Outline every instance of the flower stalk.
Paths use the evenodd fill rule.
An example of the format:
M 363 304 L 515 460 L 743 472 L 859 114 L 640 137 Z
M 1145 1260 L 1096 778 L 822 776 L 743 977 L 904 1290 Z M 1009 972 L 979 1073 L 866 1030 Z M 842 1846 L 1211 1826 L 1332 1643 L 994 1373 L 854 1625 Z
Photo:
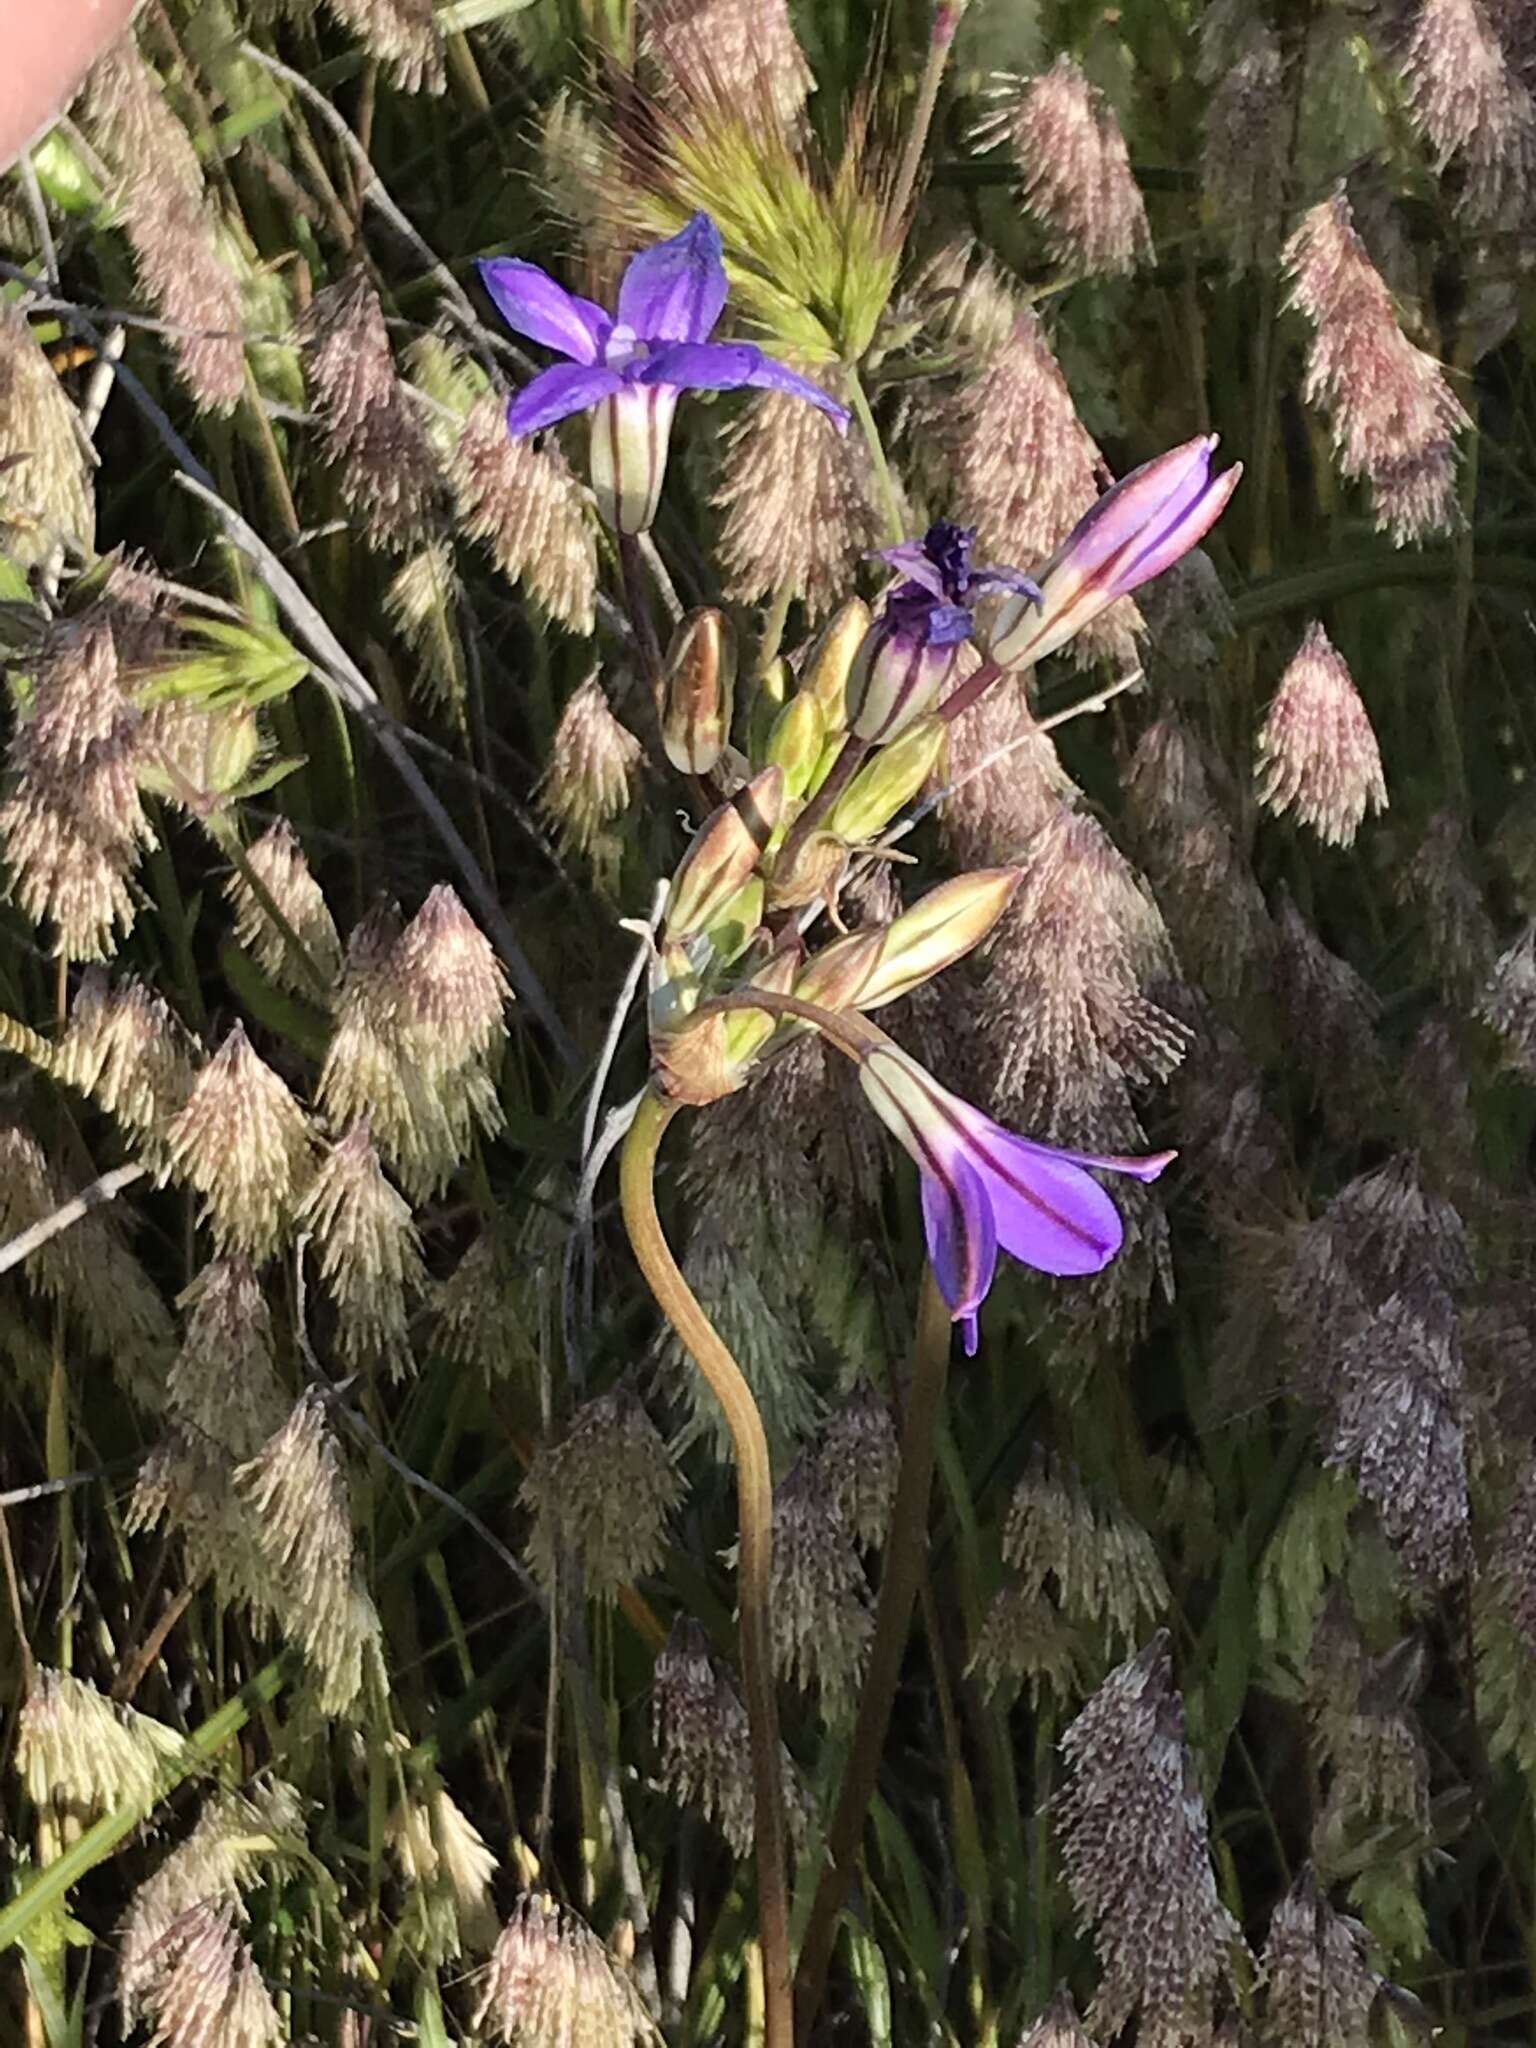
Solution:
M 703 1311 L 670 1251 L 656 1210 L 653 1175 L 660 1143 L 677 1106 L 649 1093 L 642 1100 L 625 1141 L 620 1164 L 621 1206 L 630 1243 L 653 1295 L 719 1401 L 730 1431 L 736 1463 L 739 1525 L 738 1592 L 741 1665 L 753 1769 L 755 1842 L 764 1992 L 763 2048 L 793 2048 L 794 2032 L 784 1806 L 777 1707 L 773 1676 L 770 1604 L 773 1486 L 767 1441 L 758 1407 L 744 1375 Z

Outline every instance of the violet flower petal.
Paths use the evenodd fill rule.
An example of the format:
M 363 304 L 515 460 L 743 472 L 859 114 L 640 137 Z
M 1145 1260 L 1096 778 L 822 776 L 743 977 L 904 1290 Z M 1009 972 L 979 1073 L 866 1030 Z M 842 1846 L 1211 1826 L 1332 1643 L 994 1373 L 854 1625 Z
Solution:
M 943 600 L 947 595 L 941 569 L 928 555 L 921 541 L 913 541 L 887 548 L 873 551 L 873 558 L 883 560 L 902 573 L 905 579 L 918 584 L 935 598 Z
M 636 368 L 637 381 L 696 389 L 772 388 L 800 397 L 831 417 L 840 430 L 846 427 L 850 414 L 813 383 L 748 343 L 681 343 L 661 348 Z
M 709 215 L 699 211 L 677 235 L 639 251 L 628 264 L 619 287 L 617 322 L 647 341 L 700 343 L 708 339 L 722 311 L 728 287 L 719 232 Z
M 1018 1146 L 1012 1135 L 993 1125 L 982 1139 L 973 1139 L 968 1152 L 993 1209 L 998 1242 L 1015 1257 L 1040 1271 L 1061 1276 L 1099 1272 L 1120 1249 L 1124 1226 L 1115 1202 L 1085 1169 L 1036 1145 Z
M 1116 564 L 1115 581 L 1117 589 L 1127 593 L 1162 573 L 1201 541 L 1224 509 L 1244 470 L 1239 462 L 1209 481 L 1205 489 L 1193 501 L 1182 504 L 1170 517 L 1161 515 L 1139 542 L 1137 550 Z
M 598 363 L 613 322 L 596 304 L 568 292 L 537 265 L 518 259 L 486 259 L 477 266 L 486 289 L 507 325 L 523 336 L 555 350 L 579 364 L 592 365 Z
M 920 1176 L 921 1203 L 929 1258 L 940 1290 L 956 1322 L 960 1322 L 966 1354 L 974 1357 L 978 1342 L 977 1310 L 993 1282 L 998 1246 L 993 1208 L 975 1171 L 966 1159 L 958 1156 L 947 1163 L 943 1175 L 925 1169 Z
M 971 586 L 983 589 L 1001 589 L 1031 598 L 1037 605 L 1043 602 L 1043 594 L 1037 581 L 1020 570 L 990 565 L 971 572 Z
M 507 411 L 507 430 L 514 439 L 529 434 L 577 412 L 589 409 L 625 388 L 621 373 L 599 366 L 565 362 L 544 370 L 510 400 Z
M 928 609 L 926 621 L 926 641 L 929 646 L 940 647 L 954 646 L 970 638 L 975 623 L 970 611 L 966 606 L 947 603 L 935 603 Z

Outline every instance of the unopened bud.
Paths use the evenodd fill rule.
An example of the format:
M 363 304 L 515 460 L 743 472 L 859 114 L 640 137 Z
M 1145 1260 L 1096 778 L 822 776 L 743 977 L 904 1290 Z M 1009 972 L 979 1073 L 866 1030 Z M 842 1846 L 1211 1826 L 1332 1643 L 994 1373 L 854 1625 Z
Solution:
M 816 777 L 825 747 L 826 725 L 824 713 L 816 698 L 802 689 L 776 718 L 767 745 L 767 759 L 784 770 L 786 797 L 796 800 L 805 796 Z
M 859 771 L 834 807 L 828 829 L 850 845 L 861 845 L 875 837 L 923 786 L 942 758 L 948 730 L 942 718 L 930 716 L 909 727 L 893 744 L 883 748 Z
M 821 705 L 829 732 L 840 732 L 846 724 L 847 683 L 854 659 L 869 629 L 871 618 L 869 606 L 858 596 L 846 600 L 821 633 L 804 664 L 800 677 L 801 689 L 815 697 Z
M 727 1012 L 725 1016 L 727 1054 L 734 1067 L 744 1070 L 767 1041 L 786 1021 L 774 1012 L 753 1009 Z M 792 993 L 800 966 L 799 948 L 774 954 L 744 987 L 744 993 L 756 988 L 777 994 Z
M 959 666 L 961 641 L 929 638 L 926 618 L 916 629 L 903 624 L 900 615 L 892 616 L 894 606 L 865 633 L 847 681 L 847 726 L 851 734 L 873 745 L 891 742 L 931 711 Z
M 891 1002 L 966 956 L 988 935 L 1015 894 L 1022 875 L 1018 868 L 976 871 L 934 887 L 882 932 L 879 960 L 857 996 L 856 1007 L 870 1011 Z
M 680 625 L 672 641 L 664 671 L 661 720 L 663 746 L 670 763 L 684 773 L 706 774 L 717 764 L 729 737 L 736 671 L 736 633 L 723 612 L 708 607 L 690 614 Z
M 766 759 L 769 739 L 775 723 L 789 696 L 790 680 L 787 665 L 782 659 L 774 659 L 755 679 L 748 723 L 748 739 L 749 757 L 754 763 Z
M 795 995 L 832 1012 L 863 1006 L 863 994 L 881 959 L 887 932 L 876 928 L 852 932 L 819 951 L 808 961 L 794 983 Z
M 664 926 L 669 941 L 707 930 L 754 871 L 778 821 L 783 804 L 783 773 L 777 766 L 768 767 L 704 821 L 675 873 Z
M 752 875 L 733 895 L 705 929 L 720 964 L 728 964 L 739 957 L 761 925 L 765 899 L 765 886 L 761 875 Z

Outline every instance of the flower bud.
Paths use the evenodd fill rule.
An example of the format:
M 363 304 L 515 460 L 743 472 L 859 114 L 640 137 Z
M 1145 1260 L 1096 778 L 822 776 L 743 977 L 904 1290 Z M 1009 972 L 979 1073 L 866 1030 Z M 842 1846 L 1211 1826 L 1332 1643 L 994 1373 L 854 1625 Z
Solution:
M 938 765 L 944 750 L 948 727 L 939 716 L 930 716 L 910 726 L 895 743 L 880 750 L 857 774 L 837 802 L 828 821 L 829 830 L 850 845 L 861 845 L 875 837 L 923 786 Z
M 753 1009 L 725 1013 L 726 1047 L 729 1059 L 744 1070 L 761 1048 L 787 1020 L 770 1011 Z M 787 994 L 793 990 L 801 962 L 798 948 L 775 953 L 751 978 L 742 992 L 758 988 L 778 994 Z
M 870 628 L 857 651 L 847 682 L 847 720 L 850 733 L 871 744 L 887 744 L 932 710 L 957 668 L 960 641 L 929 637 L 927 629 L 908 630 L 888 605 L 887 613 Z
M 705 928 L 720 964 L 728 964 L 739 957 L 761 925 L 765 898 L 765 886 L 762 876 L 754 874 L 738 889 Z
M 856 1007 L 866 1011 L 881 1007 L 939 973 L 972 951 L 991 931 L 1017 890 L 1022 874 L 1018 868 L 1002 868 L 969 873 L 933 888 L 882 932 L 879 959 L 858 993 Z
M 779 818 L 783 803 L 783 772 L 771 765 L 704 821 L 680 863 L 673 880 L 665 924 L 667 940 L 677 940 L 708 929 L 753 872 Z
M 777 658 L 755 676 L 748 720 L 747 741 L 750 761 L 759 762 L 766 758 L 768 742 L 775 722 L 788 698 L 790 681 L 787 665 L 781 658 Z
M 727 617 L 716 608 L 706 608 L 690 614 L 678 627 L 666 660 L 662 691 L 661 734 L 666 757 L 680 772 L 704 775 L 718 763 L 729 736 L 736 671 L 736 635 Z
M 767 746 L 767 759 L 784 770 L 786 797 L 797 800 L 805 796 L 815 780 L 825 747 L 826 723 L 822 707 L 814 696 L 801 689 L 779 715 L 770 733 Z
M 671 426 L 677 395 L 675 387 L 633 383 L 597 404 L 591 415 L 590 480 L 601 517 L 615 532 L 629 537 L 647 531 L 653 523 L 664 478 Z
M 1132 471 L 1089 508 L 1043 572 L 1039 599 L 1018 595 L 1003 606 L 990 650 L 992 659 L 1005 669 L 1036 662 L 1065 643 L 1109 606 L 1167 568 L 1198 543 L 1219 516 L 1242 474 L 1240 463 L 1215 478 L 1209 472 L 1218 437 L 1198 436 Z
M 857 653 L 870 627 L 871 612 L 864 600 L 856 596 L 845 601 L 817 639 L 801 670 L 800 687 L 820 702 L 829 732 L 840 732 L 845 725 L 848 677 Z
M 883 928 L 873 928 L 852 932 L 817 952 L 806 964 L 794 983 L 794 994 L 832 1012 L 863 1006 L 863 992 L 879 965 L 887 933 Z

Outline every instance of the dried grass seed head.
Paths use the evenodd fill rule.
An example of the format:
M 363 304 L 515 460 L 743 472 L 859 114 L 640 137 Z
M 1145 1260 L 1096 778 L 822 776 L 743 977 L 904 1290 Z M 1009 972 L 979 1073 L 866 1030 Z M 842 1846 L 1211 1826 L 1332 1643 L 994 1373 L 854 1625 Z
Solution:
M 195 1909 L 241 1913 L 243 1892 L 263 1879 L 268 1865 L 304 1837 L 300 1796 L 287 1784 L 276 1780 L 246 1795 L 226 1788 L 211 1794 L 188 1837 L 165 1856 L 152 1874 L 134 1892 L 120 1930 L 118 1958 L 118 1998 L 128 2027 L 148 2014 L 163 1941 L 183 1914 Z
M 153 2048 L 264 2048 L 282 2048 L 289 2036 L 245 1942 L 236 1929 L 234 1908 L 200 1903 L 189 1907 L 169 1925 L 146 1960 L 146 1977 L 139 1996 L 147 2018 L 154 2021 Z
M 1369 481 L 1377 526 L 1401 545 L 1456 528 L 1460 518 L 1456 492 L 1456 437 L 1469 421 L 1437 361 L 1411 343 L 1400 328 L 1389 291 L 1355 230 L 1350 203 L 1341 185 L 1330 198 L 1309 211 L 1284 249 L 1285 262 L 1293 280 L 1293 300 L 1313 325 L 1303 395 L 1328 413 L 1338 462 L 1345 476 Z
M 204 1197 L 203 1215 L 221 1252 L 242 1253 L 258 1261 L 271 1255 L 286 1238 L 310 1168 L 313 1140 L 305 1113 L 280 1077 L 255 1053 L 242 1024 L 237 1023 L 196 1077 L 186 1103 L 166 1129 L 167 1177 L 185 1182 Z
M 1062 1985 L 1033 2025 L 1020 2038 L 1017 2048 L 1098 2048 L 1083 2025 L 1069 1991 Z
M 435 885 L 400 936 L 392 962 L 397 1022 L 410 1048 L 435 1080 L 440 1072 L 489 1064 L 499 1053 L 506 1037 L 505 1010 L 511 994 L 492 946 L 474 922 L 450 884 Z
M 1391 1297 L 1341 1352 L 1341 1381 L 1327 1462 L 1349 1467 L 1409 1570 L 1430 1588 L 1444 1585 L 1465 1571 L 1470 1558 L 1464 1363 L 1454 1306 L 1434 1281 L 1422 1280 Z
M 1032 79 L 1000 78 L 994 88 L 994 107 L 977 127 L 976 139 L 984 145 L 1004 141 L 1021 178 L 1021 204 L 1042 228 L 1052 260 L 1073 276 L 1124 275 L 1153 258 L 1152 240 L 1142 197 L 1132 172 L 1124 139 L 1110 104 L 1069 55 L 1061 55 L 1051 69 Z
M 653 2039 L 654 2028 L 629 1981 L 604 1945 L 581 1919 L 543 1894 L 524 1894 L 502 1932 L 488 1968 L 474 2023 L 496 2040 L 526 2048 L 642 2048 Z
M 1523 207 L 1536 171 L 1536 104 L 1507 57 L 1505 45 L 1481 0 L 1420 0 L 1402 48 L 1401 61 L 1411 117 L 1434 151 L 1442 170 L 1454 160 L 1461 174 L 1460 206 L 1477 222 L 1487 222 Z
M 562 845 L 590 856 L 607 830 L 629 808 L 643 752 L 640 742 L 615 716 L 597 671 L 593 671 L 567 700 L 555 732 L 549 763 L 539 787 L 539 808 L 555 827 Z
M 1448 994 L 1473 1002 L 1490 978 L 1498 950 L 1481 883 L 1472 868 L 1465 827 L 1455 811 L 1446 808 L 1433 816 L 1417 849 L 1398 869 L 1397 897 L 1404 908 L 1422 919 L 1428 951 Z
M 24 570 L 49 559 L 62 542 L 89 555 L 96 535 L 94 492 L 73 409 L 61 383 L 24 315 L 12 307 L 0 314 L 0 508 L 0 529 L 7 552 Z
M 682 1480 L 664 1442 L 637 1397 L 623 1389 L 586 1402 L 576 1412 L 562 1440 L 535 1452 L 519 1496 L 534 1517 L 528 1552 L 535 1571 L 546 1588 L 555 1586 L 560 1555 L 569 1547 L 590 1597 L 610 1598 L 658 1568 L 664 1554 L 667 1525 L 683 1494 Z
M 408 1322 L 409 1301 L 424 1290 L 427 1275 L 410 1206 L 387 1180 L 365 1124 L 356 1124 L 328 1150 L 298 1211 L 297 1225 L 315 1236 L 322 1277 L 337 1314 L 336 1345 L 351 1368 L 365 1370 L 380 1364 L 393 1373 L 409 1369 L 411 1361 Z
M 202 168 L 192 141 L 130 33 L 119 40 L 91 73 L 85 113 L 87 130 L 116 176 L 115 196 L 145 294 L 174 330 L 169 339 L 183 380 L 199 407 L 221 413 L 231 410 L 245 390 L 244 315 L 240 284 L 214 203 L 207 196 Z
M 823 1717 L 830 1726 L 845 1724 L 854 1707 L 873 1628 L 869 1591 L 851 1531 L 834 1496 L 822 1481 L 814 1458 L 802 1456 L 775 1490 L 771 1583 L 774 1668 L 803 1691 L 817 1690 Z
M 94 1099 L 115 1120 L 140 1157 L 158 1172 L 164 1162 L 164 1135 L 173 1117 L 184 1107 L 195 1079 L 195 1043 L 161 996 L 133 978 L 111 984 L 102 968 L 91 967 L 82 975 L 57 1052 L 59 1077 Z
M 939 828 L 945 844 L 962 871 L 1008 863 L 1056 817 L 1064 799 L 1076 795 L 1076 786 L 1062 765 L 1051 736 L 1038 730 L 1022 682 L 1005 677 L 991 687 L 951 728 L 946 778 L 951 790 L 939 812 Z
M 447 465 L 459 523 L 467 535 L 485 545 L 508 580 L 519 582 L 551 617 L 584 637 L 594 628 L 597 581 L 595 528 L 578 485 L 553 440 L 537 446 L 529 438 L 513 439 L 506 431 L 504 403 L 489 393 L 469 410 Z
M 661 74 L 663 94 L 675 95 L 681 82 L 685 102 L 690 95 L 687 74 L 704 72 L 714 90 L 745 106 L 769 106 L 778 120 L 789 127 L 797 122 L 815 82 L 791 23 L 786 0 L 645 0 L 640 10 L 642 49 Z
M 1096 443 L 1083 425 L 1037 314 L 1020 306 L 1005 345 L 989 355 L 956 393 L 926 420 L 947 499 L 977 532 L 977 557 L 1031 569 L 1043 566 L 1099 494 L 1109 475 Z M 1101 659 L 1128 666 L 1135 659 L 1140 613 L 1129 597 L 1116 602 L 1070 643 L 1066 652 L 1079 664 Z
M 435 1302 L 438 1318 L 436 1342 L 452 1362 L 495 1379 L 514 1373 L 529 1360 L 529 1342 L 522 1329 L 520 1292 L 521 1264 L 510 1241 L 489 1228 L 474 1238 L 452 1271 L 435 1288 Z
M 0 808 L 0 836 L 10 870 L 9 891 L 29 919 L 54 926 L 54 952 L 72 960 L 109 958 L 135 921 L 137 905 L 129 884 L 140 854 L 155 839 L 142 807 L 137 779 L 142 760 L 142 716 L 123 689 L 113 636 L 107 620 L 97 611 L 53 628 L 35 668 L 31 703 L 17 722 L 8 750 L 11 792 Z
M 402 551 L 424 538 L 438 485 L 438 471 L 428 435 L 396 366 L 381 303 L 361 266 L 316 293 L 300 325 L 306 374 L 322 420 L 325 460 L 338 470 L 343 496 L 362 518 L 373 543 L 386 550 Z
M 1499 1036 L 1506 1064 L 1527 1076 L 1536 1075 L 1536 920 L 1531 921 L 1513 943 L 1499 955 L 1475 1006 L 1475 1015 Z
M 1388 798 L 1378 745 L 1367 713 L 1348 668 L 1318 621 L 1308 625 L 1297 651 L 1282 676 L 1258 739 L 1259 802 L 1278 816 L 1292 810 L 1328 844 L 1350 846 L 1367 812 L 1386 810 Z
M 1314 1077 L 1314 1088 L 1330 1121 L 1342 1129 L 1358 1129 L 1380 1103 L 1385 1089 L 1385 1065 L 1375 1029 L 1382 1005 L 1372 989 L 1348 962 L 1330 950 L 1302 915 L 1288 893 L 1283 893 L 1277 912 L 1275 964 L 1278 989 L 1293 1044 L 1300 1049 Z
M 1209 8 L 1201 25 L 1202 71 L 1209 85 L 1201 160 L 1201 183 L 1214 228 L 1236 270 L 1248 271 L 1271 261 L 1281 228 L 1279 200 L 1290 151 L 1290 111 L 1283 91 L 1284 65 L 1281 41 L 1268 24 L 1244 7 L 1241 36 L 1225 52 L 1207 48 L 1206 26 L 1221 10 Z
M 835 1411 L 819 1435 L 815 1458 L 822 1482 L 830 1490 L 857 1545 L 865 1550 L 883 1547 L 889 1530 L 900 1460 L 900 1446 L 891 1410 L 872 1388 L 862 1385 Z
M 725 432 L 716 502 L 726 511 L 719 543 L 729 597 L 748 603 L 767 601 L 786 587 L 800 600 L 812 622 L 828 616 L 847 595 L 861 560 L 878 542 L 880 531 L 870 459 L 858 433 L 840 434 L 826 414 L 789 394 L 767 391 L 750 397 L 740 417 Z M 818 382 L 836 398 L 842 397 L 836 374 L 819 365 L 813 368 Z
M 251 1457 L 282 1426 L 290 1405 L 276 1373 L 271 1315 L 252 1262 L 242 1256 L 215 1259 L 203 1268 L 179 1302 L 186 1316 L 184 1336 L 167 1382 L 165 1396 L 177 1425 L 194 1431 L 235 1460 Z
M 1154 1621 L 1167 1610 L 1171 1596 L 1155 1546 L 1146 1531 L 1116 1504 L 1090 1496 L 1076 1471 L 1063 1460 L 1038 1449 L 1012 1496 L 1003 1534 L 1003 1557 L 1022 1582 L 1041 1594 L 1049 1589 L 1065 1619 L 1096 1632 L 1106 1655 L 1116 1643 L 1129 1649 L 1144 1622 Z
M 730 1674 L 712 1653 L 702 1626 L 685 1616 L 679 1616 L 655 1665 L 652 1701 L 652 1731 L 658 1754 L 658 1776 L 670 1796 L 682 1805 L 697 1805 L 716 1826 L 737 1858 L 749 1855 L 754 1838 L 755 1814 L 748 1721 L 745 1707 Z
M 1088 2018 L 1091 2027 L 1113 2035 L 1135 2014 L 1143 2048 L 1174 2048 L 1210 2032 L 1216 1990 L 1228 1981 L 1242 1935 L 1216 1894 L 1205 1810 L 1185 1737 L 1182 1700 L 1173 1685 L 1166 1636 L 1160 1633 L 1140 1653 L 1113 1671 L 1063 1734 L 1061 1746 L 1070 1770 L 1070 1781 L 1055 1803 L 1063 1863 L 1079 1919 L 1093 1934 L 1101 1965 L 1100 1985 Z
M 312 1388 L 302 1395 L 281 1429 L 233 1475 L 237 1492 L 254 1517 L 254 1533 L 278 1600 L 274 1618 L 300 1645 L 319 1676 L 321 1711 L 340 1714 L 349 1710 L 362 1684 L 364 1659 L 376 1643 L 380 1624 L 358 1580 L 347 1486 L 339 1447 L 325 1417 L 323 1399 Z
M 121 1805 L 149 1810 L 185 1749 L 182 1737 L 161 1723 L 103 1695 L 93 1685 L 61 1670 L 36 1666 L 17 1723 L 15 1762 L 30 1801 L 42 1811 L 59 1811 L 88 1822 Z
M 323 987 L 330 988 L 339 982 L 342 966 L 341 942 L 321 889 L 310 870 L 296 832 L 287 818 L 280 818 L 245 851 L 247 865 L 314 965 Z M 232 869 L 224 885 L 235 919 L 235 935 L 265 975 L 286 988 L 312 997 L 315 985 L 288 939 L 241 869 Z
M 1265 2039 L 1278 2048 L 1372 2048 L 1371 2018 L 1380 1979 L 1366 1964 L 1367 1931 L 1358 1921 L 1334 1912 L 1309 1865 L 1274 1909 L 1262 1961 L 1265 1990 Z
M 396 88 L 406 92 L 442 93 L 445 82 L 445 58 L 443 36 L 432 0 L 326 0 L 331 11 L 341 25 L 359 38 L 373 55 L 388 66 Z
M 482 1952 L 492 1949 L 501 1930 L 490 1890 L 498 1861 L 472 1823 L 432 1771 L 419 1789 L 409 1789 L 405 1800 L 391 1815 L 384 1835 L 406 1885 L 411 1922 L 423 1924 L 427 1942 L 442 1960 L 455 1959 L 465 1951 Z

